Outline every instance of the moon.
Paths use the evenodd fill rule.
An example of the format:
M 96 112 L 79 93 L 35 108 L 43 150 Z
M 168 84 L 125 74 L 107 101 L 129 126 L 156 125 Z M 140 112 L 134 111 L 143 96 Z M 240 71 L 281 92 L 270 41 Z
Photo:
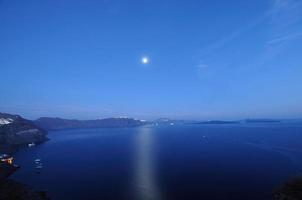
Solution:
M 141 63 L 144 64 L 148 64 L 149 62 L 149 58 L 145 56 L 141 58 Z

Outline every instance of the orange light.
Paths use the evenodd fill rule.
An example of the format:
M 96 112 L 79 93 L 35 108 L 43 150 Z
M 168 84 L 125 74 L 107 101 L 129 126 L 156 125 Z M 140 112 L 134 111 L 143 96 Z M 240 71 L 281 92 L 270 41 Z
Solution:
M 12 158 L 2 159 L 0 160 L 3 162 L 5 162 L 9 164 L 13 164 L 13 158 L 11 157 Z

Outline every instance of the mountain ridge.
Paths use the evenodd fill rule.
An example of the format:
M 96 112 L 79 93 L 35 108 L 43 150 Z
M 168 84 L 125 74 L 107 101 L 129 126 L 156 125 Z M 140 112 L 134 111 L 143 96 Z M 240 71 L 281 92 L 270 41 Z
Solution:
M 142 126 L 148 124 L 148 122 L 144 120 L 138 120 L 140 119 L 122 117 L 114 118 L 115 117 L 109 118 L 99 119 L 89 120 L 67 119 L 60 118 L 56 117 L 42 117 L 35 120 L 33 122 L 34 124 L 47 130 L 58 130 L 67 129 L 88 128 L 104 128 L 125 127 L 133 127 Z

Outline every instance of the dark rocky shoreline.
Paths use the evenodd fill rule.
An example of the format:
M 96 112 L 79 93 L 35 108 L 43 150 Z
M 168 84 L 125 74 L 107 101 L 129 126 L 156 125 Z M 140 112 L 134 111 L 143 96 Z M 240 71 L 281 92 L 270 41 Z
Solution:
M 9 176 L 19 169 L 19 167 L 12 164 L 9 164 L 4 162 L 0 162 L 0 200 L 48 200 L 50 199 L 45 191 L 35 191 L 31 188 L 23 184 L 7 178 L 9 177 Z
M 29 120 L 27 120 L 18 115 L 14 115 L 5 113 L 0 113 L 1 122 L 0 127 L 0 154 L 6 154 L 13 155 L 19 149 L 24 147 L 28 147 L 29 143 L 39 144 L 48 140 L 47 136 L 47 132 L 43 129 L 37 126 Z M 18 166 L 0 161 L 0 200 L 45 200 L 49 199 L 46 192 L 42 191 L 35 191 L 31 188 L 23 184 L 7 178 L 20 168 Z
M 3 180 L 5 181 L 0 182 L 0 200 L 50 200 L 50 199 L 45 191 L 35 191 L 27 186 L 21 183 L 9 179 Z
M 294 178 L 286 182 L 281 186 L 274 191 L 273 199 L 276 200 L 302 200 L 302 177 L 296 177 L 298 178 Z

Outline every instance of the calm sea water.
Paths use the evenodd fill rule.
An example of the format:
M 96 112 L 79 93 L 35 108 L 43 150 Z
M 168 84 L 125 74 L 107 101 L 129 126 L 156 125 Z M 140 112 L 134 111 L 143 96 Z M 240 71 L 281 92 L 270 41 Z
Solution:
M 48 136 L 51 140 L 41 145 L 21 150 L 15 155 L 15 163 L 20 164 L 22 168 L 11 177 L 38 190 L 47 190 L 52 199 L 64 200 L 69 199 L 75 200 L 80 199 L 129 200 L 192 200 L 196 199 L 213 200 L 219 199 L 228 200 L 260 200 L 271 199 L 272 190 L 287 179 L 302 173 L 302 126 L 285 124 L 255 124 L 251 125 L 195 125 L 125 128 L 70 130 L 50 132 Z M 34 159 L 40 158 L 44 166 L 40 174 L 36 174 Z

